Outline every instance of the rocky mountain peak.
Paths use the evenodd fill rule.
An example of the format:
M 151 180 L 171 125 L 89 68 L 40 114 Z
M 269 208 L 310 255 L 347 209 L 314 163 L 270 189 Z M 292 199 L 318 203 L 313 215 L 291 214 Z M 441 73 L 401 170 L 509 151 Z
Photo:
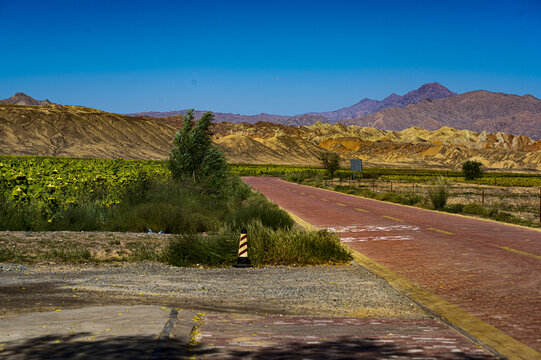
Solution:
M 2 103 L 14 105 L 52 105 L 53 103 L 47 99 L 43 100 L 37 100 L 29 96 L 22 92 L 17 92 L 16 94 L 11 97 L 7 99 L 0 100 L 0 103 Z

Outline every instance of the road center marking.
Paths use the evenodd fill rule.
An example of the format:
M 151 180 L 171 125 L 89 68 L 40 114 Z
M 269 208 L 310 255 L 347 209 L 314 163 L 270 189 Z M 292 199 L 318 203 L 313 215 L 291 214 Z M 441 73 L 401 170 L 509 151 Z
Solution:
M 310 196 L 308 197 L 315 198 L 317 197 L 313 195 L 309 195 Z
M 396 218 L 389 216 L 382 216 L 385 218 L 392 219 L 390 220 L 400 221 L 400 222 L 404 221 L 404 220 Z
M 534 254 L 511 248 L 503 246 L 497 246 L 496 244 L 496 248 L 497 247 L 504 250 L 515 253 L 531 257 L 536 259 L 541 260 L 541 256 Z
M 368 213 L 369 211 L 370 213 L 370 211 L 363 209 L 359 208 L 355 208 L 355 210 Z
M 426 228 L 429 230 L 435 231 L 441 233 L 449 235 L 454 235 L 454 233 L 449 232 L 442 230 L 434 228 Z
M 322 201 L 329 201 L 327 199 L 321 198 Z
M 342 206 L 347 206 L 347 205 L 340 203 L 336 203 L 337 205 Z
M 305 193 L 304 192 L 300 192 L 300 194 L 305 195 Z

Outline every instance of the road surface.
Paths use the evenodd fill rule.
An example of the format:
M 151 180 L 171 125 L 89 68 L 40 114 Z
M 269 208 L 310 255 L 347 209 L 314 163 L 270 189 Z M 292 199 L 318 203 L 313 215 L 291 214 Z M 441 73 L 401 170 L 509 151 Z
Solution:
M 242 179 L 278 205 L 316 226 L 335 230 L 340 234 L 341 240 L 352 248 L 411 281 L 419 287 L 443 298 L 534 349 L 541 351 L 541 232 L 537 230 L 393 204 L 333 192 L 283 181 L 278 178 L 258 177 L 246 177 Z

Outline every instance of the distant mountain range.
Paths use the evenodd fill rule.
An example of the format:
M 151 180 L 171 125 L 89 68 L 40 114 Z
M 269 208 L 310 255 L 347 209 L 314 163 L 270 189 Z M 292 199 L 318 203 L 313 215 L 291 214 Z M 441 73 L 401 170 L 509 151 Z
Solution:
M 541 140 L 501 133 L 476 132 L 445 127 L 433 132 L 414 127 L 399 132 L 395 131 L 327 123 L 296 127 L 266 122 L 260 122 L 256 124 L 220 122 L 213 127 L 214 134 L 212 140 L 224 151 L 230 162 L 268 164 L 318 165 L 321 154 L 328 151 L 338 153 L 343 160 L 352 158 L 363 159 L 365 166 L 391 167 L 459 169 L 463 162 L 470 159 L 481 161 L 486 168 L 531 171 L 541 171 Z M 179 130 L 180 120 L 179 116 L 158 119 L 152 118 L 146 119 L 111 113 L 85 107 L 58 105 L 41 106 L 0 104 L 0 154 L 13 155 L 38 155 L 138 159 L 166 159 L 171 149 L 175 133 Z
M 335 111 L 303 114 L 292 116 L 283 116 L 263 113 L 256 115 L 246 115 L 214 112 L 215 122 L 247 123 L 254 124 L 261 121 L 292 126 L 309 126 L 319 123 L 355 125 L 383 130 L 401 131 L 414 126 L 429 130 L 435 130 L 447 126 L 457 129 L 466 129 L 476 131 L 502 132 L 515 135 L 523 135 L 535 139 L 541 139 L 541 100 L 531 95 L 522 96 L 478 90 L 461 94 L 456 94 L 437 82 L 426 84 L 402 96 L 393 94 L 380 101 L 365 98 L 356 104 Z M 166 112 L 148 112 L 127 114 L 127 115 L 177 126 L 181 120 L 181 116 L 186 114 L 186 110 Z M 53 104 L 48 100 L 38 101 L 22 93 L 18 93 L 12 97 L 1 101 L 3 103 L 21 105 L 44 105 Z M 197 110 L 194 115 L 198 118 L 206 111 Z
M 436 100 L 426 99 L 416 104 L 410 105 L 404 108 L 388 108 L 378 112 L 358 118 L 340 121 L 344 124 L 378 128 L 379 129 L 400 131 L 414 126 L 429 130 L 436 130 L 442 127 L 447 126 L 457 129 L 466 129 L 478 132 L 486 131 L 491 132 L 502 132 L 517 135 L 522 135 L 541 140 L 541 100 L 531 95 L 520 96 L 479 90 Z
M 45 100 L 37 100 L 21 92 L 18 92 L 13 96 L 7 99 L 4 99 L 0 100 L 0 103 L 15 105 L 52 105 L 53 103 L 47 99 Z
M 290 116 L 283 116 L 264 113 L 253 115 L 245 115 L 226 113 L 213 112 L 215 116 L 216 121 L 226 121 L 234 123 L 255 123 L 259 121 L 264 121 L 289 125 L 311 125 L 318 121 L 335 123 L 344 120 L 358 117 L 374 113 L 386 108 L 399 107 L 404 107 L 411 104 L 416 104 L 424 99 L 429 98 L 434 100 L 452 96 L 456 94 L 437 82 L 423 84 L 420 88 L 413 90 L 402 96 L 393 93 L 381 101 L 365 98 L 359 102 L 351 106 L 328 112 L 314 112 Z M 177 110 L 179 111 L 161 112 L 145 112 L 126 114 L 130 116 L 161 117 L 166 117 L 178 115 L 185 115 L 187 110 Z M 196 118 L 198 118 L 207 111 L 195 111 Z
M 331 122 L 337 122 L 349 119 L 356 118 L 375 113 L 387 108 L 402 108 L 412 104 L 416 104 L 427 98 L 434 100 L 450 97 L 456 94 L 437 82 L 423 84 L 420 88 L 413 90 L 402 96 L 393 93 L 381 101 L 364 98 L 359 102 L 351 106 L 334 111 L 315 113 L 309 113 L 315 115 L 321 115 Z
M 429 130 L 436 130 L 445 126 L 476 131 L 502 132 L 517 135 L 522 135 L 541 140 L 541 100 L 531 95 L 522 96 L 478 90 L 457 95 L 437 82 L 425 84 L 403 96 L 393 94 L 380 101 L 366 98 L 354 105 L 330 112 L 310 113 L 288 117 L 268 114 L 246 116 L 237 114 L 214 113 L 216 122 L 248 123 L 253 124 L 260 121 L 296 126 L 311 126 L 318 122 L 335 124 L 340 123 L 387 130 L 401 131 L 413 126 Z M 145 118 L 159 118 L 166 122 L 176 122 L 187 110 L 163 113 L 158 112 L 129 114 Z M 200 117 L 205 111 L 196 111 L 196 118 Z

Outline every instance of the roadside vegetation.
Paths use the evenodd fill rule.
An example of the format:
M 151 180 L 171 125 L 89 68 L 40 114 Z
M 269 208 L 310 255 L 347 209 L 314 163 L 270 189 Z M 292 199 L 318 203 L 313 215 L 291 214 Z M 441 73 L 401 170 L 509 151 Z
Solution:
M 381 181 L 394 181 L 408 183 L 424 183 L 428 184 L 440 177 L 444 177 L 451 183 L 459 182 L 461 183 L 503 187 L 541 187 L 541 174 L 502 172 L 490 172 L 486 171 L 482 173 L 482 177 L 471 180 L 465 179 L 463 171 L 425 169 L 399 168 L 364 168 L 361 174 L 357 173 L 356 177 L 365 180 L 375 179 Z M 229 164 L 232 173 L 242 176 L 269 176 L 280 177 L 293 176 L 297 178 L 313 179 L 316 178 L 321 181 L 330 180 L 327 169 L 323 167 L 307 166 L 298 166 L 263 164 Z M 333 178 L 335 182 L 348 182 L 351 177 L 351 171 L 343 168 L 335 171 Z
M 467 181 L 451 172 L 448 177 L 439 172 L 428 171 L 423 175 L 406 175 L 402 176 L 392 175 L 378 175 L 368 170 L 360 179 L 340 178 L 331 179 L 323 173 L 316 172 L 312 177 L 309 172 L 291 173 L 283 176 L 284 180 L 364 197 L 406 205 L 448 212 L 481 217 L 499 221 L 534 227 L 541 227 L 540 218 L 540 191 L 538 187 L 524 185 L 524 184 L 541 182 L 541 176 L 532 176 L 528 174 L 494 174 L 492 178 L 502 183 L 519 183 L 523 186 L 493 186 L 480 184 L 484 178 Z M 420 173 L 426 170 L 419 170 Z
M 184 125 L 175 138 L 169 161 L 165 162 L 18 156 L 0 156 L 0 230 L 36 232 L 47 231 L 66 231 L 133 232 L 157 234 L 169 234 L 166 240 L 141 244 L 111 243 L 103 251 L 120 246 L 111 257 L 95 250 L 96 242 L 46 241 L 37 247 L 0 237 L 0 261 L 42 261 L 69 262 L 158 260 L 181 266 L 199 265 L 212 266 L 231 264 L 236 260 L 240 228 L 249 229 L 250 259 L 255 265 L 272 264 L 304 264 L 341 263 L 351 260 L 351 255 L 341 245 L 336 235 L 323 231 L 301 231 L 293 228 L 294 223 L 287 213 L 261 195 L 254 192 L 231 171 L 222 152 L 210 142 L 212 119 L 212 113 L 207 113 L 196 123 L 191 111 L 184 117 Z

